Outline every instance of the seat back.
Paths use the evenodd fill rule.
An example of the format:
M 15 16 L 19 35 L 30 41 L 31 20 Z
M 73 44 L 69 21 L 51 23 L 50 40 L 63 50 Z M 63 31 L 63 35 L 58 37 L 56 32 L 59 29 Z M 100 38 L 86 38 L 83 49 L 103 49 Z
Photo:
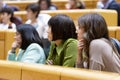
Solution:
M 102 15 L 105 19 L 108 26 L 117 26 L 117 12 L 114 10 L 110 10 L 96 9 L 85 9 L 81 10 L 64 10 L 50 11 L 41 11 L 41 13 L 45 13 L 50 15 L 53 16 L 57 14 L 65 14 L 71 17 L 75 23 L 77 25 L 78 25 L 78 21 L 77 23 L 79 17 L 82 15 L 90 13 L 98 13 Z
M 4 30 L 0 30 L 0 59 L 4 59 L 5 55 L 4 52 L 5 54 L 5 34 Z
M 21 67 L 22 64 L 20 63 L 8 61 L 4 61 L 0 60 L 0 80 L 21 80 L 21 76 L 22 72 L 21 74 L 22 69 L 21 71 L 22 67 L 21 69 L 22 65 Z
M 11 30 L 0 30 L 0 50 L 1 48 L 0 53 L 0 59 L 6 59 L 8 51 L 11 49 L 11 46 L 14 40 L 14 37 L 15 31 Z
M 22 80 L 27 80 L 25 79 L 30 80 L 60 80 L 60 69 L 56 67 L 49 66 L 47 65 L 48 66 L 44 65 L 40 65 L 39 63 L 39 65 L 35 64 L 37 65 L 33 64 L 35 65 L 29 64 L 27 65 L 23 65 L 22 70 Z
M 83 69 L 73 69 L 75 68 L 71 69 L 67 68 L 67 69 L 64 68 L 61 73 L 61 80 L 117 80 L 114 78 L 116 78 L 120 79 L 118 78 L 120 75 L 119 74 L 106 72 L 102 72 L 93 70 Z
M 65 14 L 71 17 L 75 23 L 77 26 L 78 24 L 78 22 L 77 21 L 80 16 L 85 14 L 92 13 L 98 13 L 102 15 L 105 19 L 107 23 L 108 26 L 117 26 L 117 12 L 114 10 L 110 10 L 96 9 L 85 9 L 81 10 L 61 10 L 49 11 L 51 10 L 42 11 L 39 13 L 48 14 L 52 16 L 56 15 L 57 14 Z M 20 16 L 23 20 L 24 23 L 27 19 L 26 18 L 26 11 L 17 11 L 19 12 L 15 12 L 15 16 Z
M 5 33 L 5 60 L 7 56 L 9 50 L 11 50 L 11 47 L 14 40 L 15 31 L 11 30 L 6 30 Z

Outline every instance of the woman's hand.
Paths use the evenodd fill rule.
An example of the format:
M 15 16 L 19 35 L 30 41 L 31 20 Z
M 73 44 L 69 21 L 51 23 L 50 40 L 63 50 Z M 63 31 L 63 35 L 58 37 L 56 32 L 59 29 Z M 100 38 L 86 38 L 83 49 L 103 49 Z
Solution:
M 47 62 L 45 62 L 49 65 L 53 65 L 53 60 L 47 60 Z
M 78 51 L 76 63 L 76 67 L 83 67 L 82 62 L 82 51 L 84 47 L 84 40 L 82 39 L 81 38 L 78 42 Z
M 12 43 L 12 47 L 11 52 L 14 53 L 15 53 L 16 49 L 20 46 L 16 41 Z
M 78 42 L 78 53 L 80 54 L 81 53 L 83 48 L 84 48 L 84 40 L 82 39 L 81 38 Z

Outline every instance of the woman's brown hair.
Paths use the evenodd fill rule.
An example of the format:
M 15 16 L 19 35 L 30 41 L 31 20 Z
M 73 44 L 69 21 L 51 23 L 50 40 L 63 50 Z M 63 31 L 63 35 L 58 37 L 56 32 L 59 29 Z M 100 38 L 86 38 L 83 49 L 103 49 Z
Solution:
M 109 36 L 108 31 L 107 25 L 105 20 L 100 14 L 96 13 L 88 13 L 90 14 L 86 14 L 80 17 L 79 16 L 78 22 L 79 28 L 83 28 L 85 32 L 84 38 L 85 40 L 85 46 L 86 44 L 85 49 L 87 51 L 85 51 L 87 54 L 89 58 L 89 53 L 88 55 L 89 51 L 89 46 L 91 41 L 95 39 L 103 38 L 107 38 L 105 39 L 110 40 Z

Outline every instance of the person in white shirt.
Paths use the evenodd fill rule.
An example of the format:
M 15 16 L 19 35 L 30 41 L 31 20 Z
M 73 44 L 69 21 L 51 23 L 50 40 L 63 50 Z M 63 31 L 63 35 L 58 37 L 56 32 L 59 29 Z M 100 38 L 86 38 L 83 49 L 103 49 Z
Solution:
M 28 20 L 24 23 L 33 25 L 36 29 L 41 39 L 42 37 L 43 40 L 43 42 L 45 53 L 47 53 L 48 55 L 50 43 L 48 40 L 47 35 L 48 23 L 47 25 L 49 18 L 50 20 L 51 16 L 47 14 L 39 14 L 40 10 L 39 5 L 35 3 L 31 4 L 29 4 L 26 8 L 27 14 L 27 18 Z
M 2 8 L 0 11 L 1 22 L 0 25 L 0 29 L 16 29 L 16 26 L 14 22 L 13 21 L 14 19 L 13 14 L 14 14 L 12 10 L 9 8 Z

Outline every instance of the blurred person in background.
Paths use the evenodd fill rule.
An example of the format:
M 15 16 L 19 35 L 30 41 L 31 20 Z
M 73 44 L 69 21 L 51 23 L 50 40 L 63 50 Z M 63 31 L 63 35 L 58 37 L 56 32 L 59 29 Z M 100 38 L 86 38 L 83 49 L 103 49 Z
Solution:
M 57 6 L 51 3 L 51 0 L 38 0 L 38 4 L 39 4 L 41 10 L 57 10 Z
M 120 26 L 120 3 L 118 3 L 114 0 L 99 0 L 97 3 L 97 8 L 102 9 L 107 9 L 116 10 L 118 14 L 118 26 Z
M 84 2 L 83 2 L 79 0 L 68 0 L 68 3 L 65 5 L 66 9 L 70 10 L 71 9 L 85 9 L 85 5 Z
M 46 54 L 47 57 L 49 52 L 50 42 L 48 40 L 48 33 L 47 35 L 48 23 L 47 25 L 48 20 L 52 17 L 47 14 L 40 14 L 40 9 L 38 4 L 34 3 L 33 4 L 29 4 L 26 8 L 27 14 L 27 18 L 28 20 L 24 23 L 33 25 L 33 27 L 35 27 L 41 39 L 42 39 L 44 50 Z
M 22 22 L 19 17 L 15 16 L 14 17 L 14 13 L 12 9 L 7 7 L 5 8 L 1 8 L 0 11 L 0 15 L 1 21 L 0 28 L 5 29 L 9 29 L 7 28 L 11 29 L 15 29 L 15 27 L 21 24 L 22 24 Z M 3 26 L 4 26 L 4 27 L 3 28 Z
M 13 23 L 14 15 L 13 11 L 9 8 L 2 8 L 0 11 L 1 22 L 0 25 L 0 29 L 16 29 L 16 26 L 14 22 Z

